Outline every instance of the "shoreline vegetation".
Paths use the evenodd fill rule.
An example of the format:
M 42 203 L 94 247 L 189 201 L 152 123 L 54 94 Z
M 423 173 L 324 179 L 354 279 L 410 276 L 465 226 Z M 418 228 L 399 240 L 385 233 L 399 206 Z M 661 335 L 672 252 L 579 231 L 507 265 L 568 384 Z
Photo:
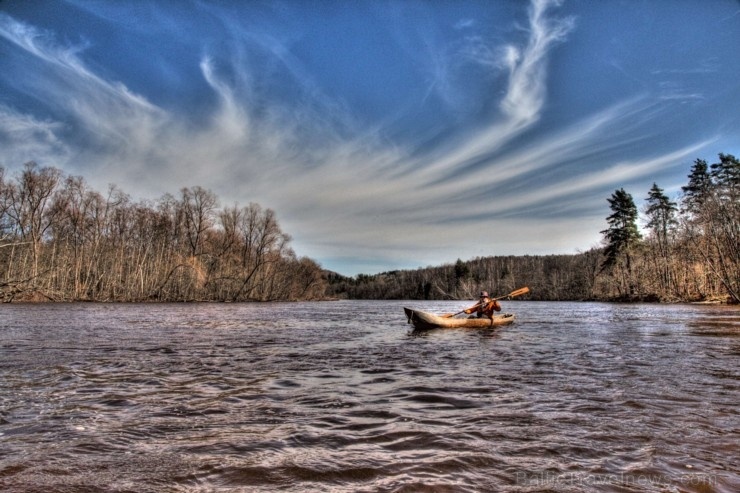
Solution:
M 325 288 L 321 267 L 311 259 L 297 256 L 290 246 L 291 237 L 281 230 L 274 211 L 255 204 L 218 208 L 218 198 L 210 191 L 197 186 L 181 189 L 178 197 L 168 194 L 155 201 L 133 201 L 129 195 L 112 184 L 105 195 L 90 188 L 82 177 L 66 176 L 59 170 L 29 162 L 12 178 L 6 178 L 4 168 L 0 171 L 0 301 L 119 301 L 270 301 L 323 299 Z
M 167 194 L 154 201 L 136 201 L 112 184 L 105 195 L 91 188 L 82 177 L 66 176 L 61 170 L 28 162 L 12 177 L 0 166 L 0 302 L 181 302 L 318 301 L 341 299 L 407 299 L 416 300 L 475 299 L 481 289 L 501 294 L 525 285 L 532 289 L 526 300 L 577 301 L 740 303 L 740 163 L 733 155 L 719 154 L 719 161 L 712 164 L 697 158 L 675 203 L 655 183 L 647 193 L 641 212 L 623 187 L 607 198 L 612 214 L 606 218 L 603 245 L 572 255 L 489 256 L 432 267 L 348 277 L 326 270 L 310 258 L 297 256 L 290 246 L 291 237 L 280 229 L 275 212 L 254 203 L 221 208 L 215 193 L 197 186 L 181 189 L 178 196 Z

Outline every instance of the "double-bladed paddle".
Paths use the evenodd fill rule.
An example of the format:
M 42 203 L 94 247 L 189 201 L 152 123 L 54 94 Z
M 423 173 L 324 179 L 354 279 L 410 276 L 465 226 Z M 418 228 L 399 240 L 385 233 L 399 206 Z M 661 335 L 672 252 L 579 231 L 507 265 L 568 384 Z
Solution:
M 510 298 L 522 295 L 527 293 L 531 290 L 527 287 L 522 287 L 506 295 L 494 298 L 491 300 L 498 300 L 506 298 Z M 463 313 L 467 310 L 463 310 L 454 314 L 448 314 L 442 316 L 445 318 L 450 318 Z M 470 308 L 475 308 L 480 305 L 480 301 L 479 303 Z

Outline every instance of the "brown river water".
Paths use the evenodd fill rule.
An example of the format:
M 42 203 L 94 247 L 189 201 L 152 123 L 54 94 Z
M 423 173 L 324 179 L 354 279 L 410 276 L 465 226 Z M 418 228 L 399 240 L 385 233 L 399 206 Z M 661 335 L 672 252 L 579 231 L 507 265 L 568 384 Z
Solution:
M 465 309 L 466 302 L 343 301 L 283 304 L 71 304 L 5 305 L 0 307 L 0 492 L 468 492 L 740 492 L 740 308 L 726 306 L 504 302 L 504 309 L 518 315 L 514 325 L 490 329 L 454 329 L 415 333 L 406 322 L 403 305 L 438 313 Z

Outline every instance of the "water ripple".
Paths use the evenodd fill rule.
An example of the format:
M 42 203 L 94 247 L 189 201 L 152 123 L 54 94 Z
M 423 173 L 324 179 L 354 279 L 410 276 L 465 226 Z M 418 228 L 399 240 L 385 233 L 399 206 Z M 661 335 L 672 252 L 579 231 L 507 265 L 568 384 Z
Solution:
M 740 371 L 740 312 L 731 307 L 516 302 L 506 307 L 518 315 L 517 324 L 500 329 L 414 332 L 406 325 L 400 302 L 339 302 L 323 304 L 5 305 L 0 326 L 0 490 L 12 492 L 97 491 L 129 492 L 334 491 L 400 492 L 407 491 L 727 492 L 740 490 L 737 444 L 740 440 Z M 421 304 L 426 311 L 453 312 L 460 308 L 450 301 Z M 364 320 L 348 313 L 365 313 Z

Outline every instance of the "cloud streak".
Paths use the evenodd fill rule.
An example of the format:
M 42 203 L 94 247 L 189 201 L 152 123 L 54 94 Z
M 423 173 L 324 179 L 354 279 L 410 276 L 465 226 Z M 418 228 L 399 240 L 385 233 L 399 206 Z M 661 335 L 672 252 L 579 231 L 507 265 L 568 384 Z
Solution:
M 30 115 L 20 113 L 9 107 L 0 105 L 0 146 L 5 149 L 2 158 L 8 165 L 26 162 L 33 156 L 37 160 L 53 162 L 59 159 L 66 161 L 70 155 L 69 147 L 57 137 L 57 133 L 63 130 L 63 124 L 56 122 L 39 120 Z
M 448 176 L 473 167 L 477 160 L 484 158 L 504 145 L 536 123 L 540 116 L 546 95 L 547 55 L 555 44 L 563 40 L 574 24 L 573 19 L 551 19 L 546 16 L 547 8 L 560 3 L 546 0 L 535 0 L 529 10 L 528 38 L 525 47 L 519 47 L 511 43 L 499 50 L 501 59 L 493 65 L 503 66 L 508 75 L 506 91 L 499 105 L 502 115 L 497 121 L 476 133 L 472 138 L 459 143 L 446 155 L 436 159 L 434 165 L 425 167 L 426 174 L 437 175 L 441 169 L 446 171 Z

